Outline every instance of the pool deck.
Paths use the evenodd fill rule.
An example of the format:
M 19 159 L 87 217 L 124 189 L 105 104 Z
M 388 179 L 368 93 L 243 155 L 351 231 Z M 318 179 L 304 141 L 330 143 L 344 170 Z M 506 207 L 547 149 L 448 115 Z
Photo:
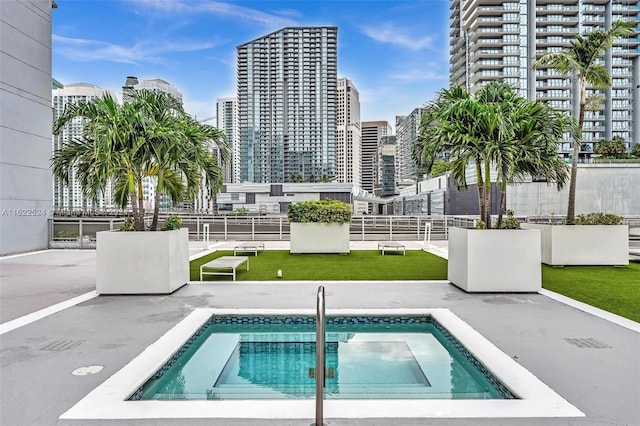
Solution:
M 137 356 L 196 308 L 314 309 L 318 282 L 244 282 L 186 285 L 171 295 L 95 297 L 95 250 L 49 250 L 24 255 L 0 257 L 0 424 L 9 426 L 54 425 L 306 425 L 313 423 L 313 411 L 307 419 L 279 420 L 252 419 L 248 411 L 246 419 L 60 420 L 61 415 Z M 640 324 L 618 318 L 619 324 L 541 294 L 468 294 L 445 282 L 411 282 L 324 282 L 327 308 L 448 308 L 508 355 L 584 413 L 585 417 L 561 418 L 518 418 L 338 419 L 325 411 L 325 424 L 330 425 L 607 425 L 640 425 Z M 598 348 L 577 346 L 566 339 L 594 339 L 606 347 Z M 105 367 L 96 374 L 80 376 L 71 373 L 78 368 L 95 365 Z M 352 249 L 376 249 L 377 242 L 352 242 Z M 432 250 L 446 257 L 446 242 L 437 241 Z M 287 242 L 266 242 L 266 249 L 287 249 Z M 215 248 L 233 249 L 234 242 L 211 244 Z M 408 250 L 422 249 L 422 243 L 404 242 Z M 192 243 L 193 255 L 203 251 L 202 243 Z

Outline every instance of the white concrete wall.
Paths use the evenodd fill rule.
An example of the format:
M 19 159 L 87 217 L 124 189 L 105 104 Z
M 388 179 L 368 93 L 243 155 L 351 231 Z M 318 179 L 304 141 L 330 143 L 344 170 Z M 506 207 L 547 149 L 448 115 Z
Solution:
M 591 164 L 579 165 L 577 179 L 576 214 L 595 212 L 614 213 L 620 215 L 638 215 L 640 211 L 640 163 L 633 164 Z M 567 215 L 568 183 L 559 193 L 554 185 L 528 182 L 509 186 L 507 192 L 507 208 L 513 210 L 516 215 Z
M 50 163 L 52 145 L 51 62 L 51 0 L 2 0 L 0 4 L 0 207 L 0 255 L 48 248 L 47 219 L 51 217 L 52 201 L 52 179 Z

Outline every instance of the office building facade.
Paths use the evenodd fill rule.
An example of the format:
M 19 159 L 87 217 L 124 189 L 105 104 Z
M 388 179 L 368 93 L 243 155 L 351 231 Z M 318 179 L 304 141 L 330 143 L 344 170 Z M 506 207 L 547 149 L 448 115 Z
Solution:
M 400 185 L 414 182 L 418 177 L 419 172 L 412 158 L 412 151 L 419 134 L 421 120 L 424 108 L 416 108 L 407 116 L 396 116 L 396 182 Z
M 378 150 L 379 177 L 379 182 L 376 186 L 376 195 L 383 197 L 389 197 L 399 194 L 396 183 L 396 177 L 397 171 L 396 167 L 397 155 L 397 151 L 396 136 L 382 136 Z
M 172 84 L 162 79 L 152 79 L 139 81 L 137 77 L 133 76 L 128 76 L 125 83 L 122 88 L 123 92 L 123 100 L 126 101 L 127 95 L 134 90 L 155 90 L 167 93 L 171 95 L 182 103 L 183 99 L 182 93 Z
M 237 47 L 237 86 L 239 131 L 240 182 L 269 182 L 308 181 L 334 178 L 336 173 L 336 136 L 337 34 L 337 27 L 287 27 Z
M 392 131 L 390 124 L 386 121 L 368 121 L 361 123 L 362 138 L 361 139 L 361 176 L 362 174 L 361 185 L 362 189 L 373 194 L 375 188 L 379 183 L 379 171 L 378 150 L 383 137 L 391 135 Z
M 70 174 L 68 185 L 57 178 L 53 178 L 53 207 L 56 212 L 65 212 L 101 210 L 113 207 L 111 187 L 108 187 L 104 194 L 99 194 L 97 198 L 87 197 L 82 190 L 76 178 L 76 173 L 74 169 Z M 72 105 L 81 102 L 88 102 L 96 98 L 100 98 L 107 92 L 116 100 L 114 93 L 94 85 L 82 83 L 68 84 L 52 90 L 52 100 L 54 121 L 63 114 L 68 105 Z M 80 117 L 76 117 L 66 124 L 58 134 L 52 135 L 53 153 L 61 148 L 70 141 L 81 138 L 83 134 L 83 130 L 87 120 Z
M 494 2 L 489 0 L 450 0 L 450 84 L 466 87 L 473 93 L 492 80 L 501 79 L 518 89 L 521 95 L 530 99 L 548 102 L 552 107 L 577 117 L 579 108 L 579 87 L 569 78 L 552 69 L 540 68 L 535 71 L 532 67 L 534 58 L 544 53 L 557 51 L 568 46 L 574 33 L 585 34 L 598 28 L 606 29 L 617 20 L 640 21 L 640 11 L 637 0 L 531 0 Z M 640 121 L 637 114 L 640 109 L 640 40 L 637 33 L 618 40 L 601 60 L 612 76 L 612 87 L 608 90 L 587 89 L 587 95 L 598 94 L 604 101 L 599 109 L 586 112 L 583 134 L 582 156 L 593 152 L 593 144 L 602 138 L 609 140 L 619 135 L 630 145 L 640 142 Z M 562 146 L 562 152 L 568 153 L 572 146 L 568 138 Z
M 343 183 L 352 183 L 359 187 L 361 180 L 361 158 L 360 160 L 361 148 L 360 109 L 359 93 L 353 82 L 346 78 L 339 78 L 337 84 L 336 121 L 336 172 L 335 181 Z

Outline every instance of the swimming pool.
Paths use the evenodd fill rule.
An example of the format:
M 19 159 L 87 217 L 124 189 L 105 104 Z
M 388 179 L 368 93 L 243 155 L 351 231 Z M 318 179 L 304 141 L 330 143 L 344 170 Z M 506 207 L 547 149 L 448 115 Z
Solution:
M 196 400 L 129 400 L 157 371 L 168 364 L 176 353 L 213 317 L 236 316 L 313 316 L 315 309 L 226 309 L 202 308 L 194 310 L 136 357 L 60 416 L 60 419 L 147 419 L 198 418 L 309 419 L 313 417 L 316 402 L 311 398 Z M 396 399 L 326 399 L 324 405 L 325 418 L 413 418 L 572 417 L 585 415 L 555 392 L 448 309 L 434 308 L 430 309 L 327 309 L 326 316 L 430 316 L 449 331 L 467 350 L 519 399 L 432 399 L 418 398 Z
M 514 399 L 514 395 L 479 362 L 439 323 L 431 316 L 342 316 L 326 317 L 326 360 L 325 399 Z M 213 316 L 132 396 L 129 400 L 198 400 L 315 398 L 315 316 Z

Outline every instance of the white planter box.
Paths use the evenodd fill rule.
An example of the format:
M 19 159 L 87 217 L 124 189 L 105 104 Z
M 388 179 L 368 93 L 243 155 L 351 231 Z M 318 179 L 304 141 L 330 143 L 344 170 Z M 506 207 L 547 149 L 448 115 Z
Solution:
M 556 225 L 527 223 L 522 225 L 523 228 L 540 230 L 541 234 L 541 257 L 543 263 L 554 266 L 575 265 L 629 265 L 629 234 L 628 225 Z
M 189 255 L 188 228 L 184 228 L 177 230 L 168 231 L 142 232 L 116 232 L 106 231 L 97 233 L 96 269 L 96 290 L 98 294 L 166 294 L 171 293 L 189 281 Z
M 448 278 L 451 283 L 468 292 L 538 292 L 541 288 L 541 272 L 540 233 L 536 230 L 478 230 L 453 227 L 449 229 L 448 252 Z
M 309 253 L 331 253 L 346 254 L 350 253 L 350 225 L 347 223 L 343 224 L 331 223 L 290 223 L 290 253 L 294 254 Z

